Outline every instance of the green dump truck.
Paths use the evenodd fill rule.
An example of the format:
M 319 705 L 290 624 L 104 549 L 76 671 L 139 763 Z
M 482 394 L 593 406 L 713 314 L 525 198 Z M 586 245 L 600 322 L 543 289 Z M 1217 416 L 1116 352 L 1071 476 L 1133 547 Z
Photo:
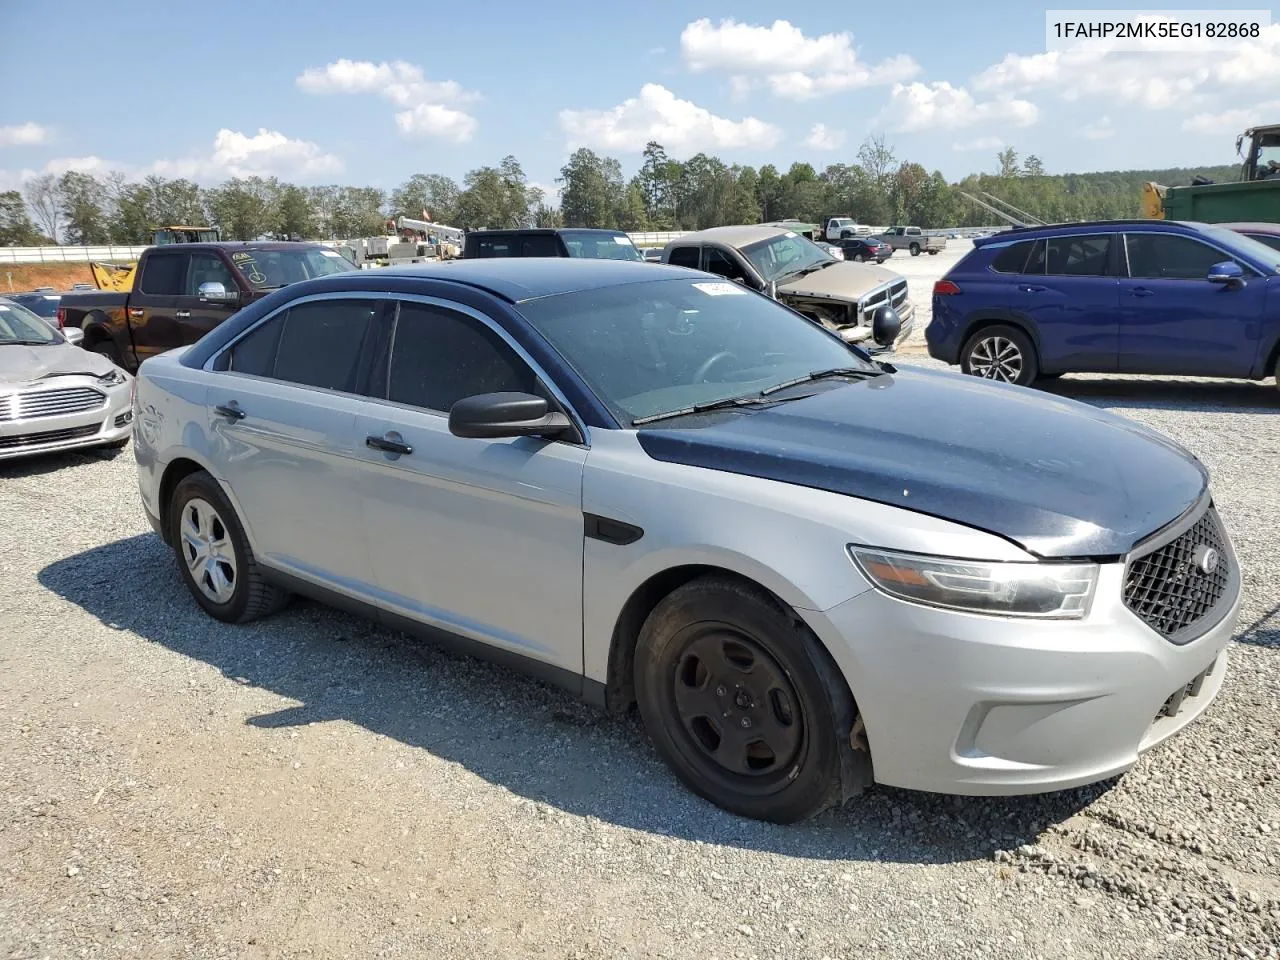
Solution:
M 1252 127 L 1237 138 L 1237 150 L 1243 160 L 1240 179 L 1235 182 L 1194 183 L 1187 185 L 1168 187 L 1154 183 L 1144 184 L 1143 211 L 1147 217 L 1211 223 L 1222 223 L 1243 221 L 1280 223 L 1280 124 Z

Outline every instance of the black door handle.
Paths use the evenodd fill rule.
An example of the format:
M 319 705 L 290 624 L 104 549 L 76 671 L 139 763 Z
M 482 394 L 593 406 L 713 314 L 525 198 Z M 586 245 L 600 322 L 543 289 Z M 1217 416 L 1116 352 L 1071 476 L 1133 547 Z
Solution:
M 366 445 L 371 448 L 390 453 L 401 455 L 410 455 L 413 451 L 412 446 L 398 441 L 378 436 L 367 436 Z
M 216 413 L 220 415 L 231 419 L 238 420 L 244 419 L 246 415 L 244 411 L 233 405 L 224 404 L 218 405 L 214 408 Z

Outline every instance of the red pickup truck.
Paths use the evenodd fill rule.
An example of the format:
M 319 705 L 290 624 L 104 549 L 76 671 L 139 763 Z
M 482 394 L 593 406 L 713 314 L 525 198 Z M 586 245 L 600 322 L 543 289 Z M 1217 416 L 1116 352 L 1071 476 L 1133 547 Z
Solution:
M 193 343 L 243 306 L 283 286 L 306 279 L 359 269 L 338 253 L 318 244 L 287 242 L 224 242 L 164 245 L 145 249 L 136 268 L 132 292 L 98 292 L 62 295 L 58 311 L 58 326 L 82 328 L 84 348 L 104 355 L 132 373 L 147 357 Z

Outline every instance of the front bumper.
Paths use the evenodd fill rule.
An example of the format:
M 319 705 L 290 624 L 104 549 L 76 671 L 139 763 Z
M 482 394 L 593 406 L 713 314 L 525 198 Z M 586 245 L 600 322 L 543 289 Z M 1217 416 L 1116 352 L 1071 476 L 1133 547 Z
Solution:
M 912 301 L 907 301 L 899 312 L 902 330 L 892 346 L 884 347 L 876 344 L 872 338 L 872 331 L 870 327 L 861 325 L 844 327 L 838 331 L 842 339 L 849 343 L 856 343 L 869 353 L 876 355 L 893 352 L 910 336 L 914 328 L 916 308 Z
M 126 383 L 117 387 L 97 388 L 106 397 L 102 404 L 92 409 L 71 413 L 0 419 L 0 460 L 4 460 L 102 445 L 129 439 L 133 426 L 130 384 Z M 83 388 L 92 385 L 92 378 L 84 378 L 84 384 L 78 382 L 79 378 L 59 378 L 66 386 Z
M 877 783 L 949 794 L 998 795 L 1046 792 L 1096 782 L 1127 771 L 1142 753 L 1173 735 L 1202 714 L 1220 690 L 1240 602 L 1239 587 L 1224 617 L 1198 638 L 1182 646 L 1167 642 L 1127 609 L 1121 599 L 1124 564 L 1103 565 L 1092 611 L 1084 621 L 1042 621 L 981 616 L 912 605 L 871 590 L 814 617 L 814 626 L 848 678 L 864 721 Z

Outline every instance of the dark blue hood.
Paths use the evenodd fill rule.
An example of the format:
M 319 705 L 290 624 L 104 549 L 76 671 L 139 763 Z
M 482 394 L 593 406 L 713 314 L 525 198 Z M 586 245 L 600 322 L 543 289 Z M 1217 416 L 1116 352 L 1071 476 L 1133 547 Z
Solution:
M 1183 447 L 1141 425 L 1079 402 L 947 373 L 919 369 L 852 383 L 775 406 L 695 415 L 639 429 L 641 447 L 656 459 L 764 478 L 844 494 L 925 513 L 997 534 L 1044 558 L 1122 556 L 1143 538 L 1180 517 L 1201 497 L 1208 484 L 1207 472 Z

